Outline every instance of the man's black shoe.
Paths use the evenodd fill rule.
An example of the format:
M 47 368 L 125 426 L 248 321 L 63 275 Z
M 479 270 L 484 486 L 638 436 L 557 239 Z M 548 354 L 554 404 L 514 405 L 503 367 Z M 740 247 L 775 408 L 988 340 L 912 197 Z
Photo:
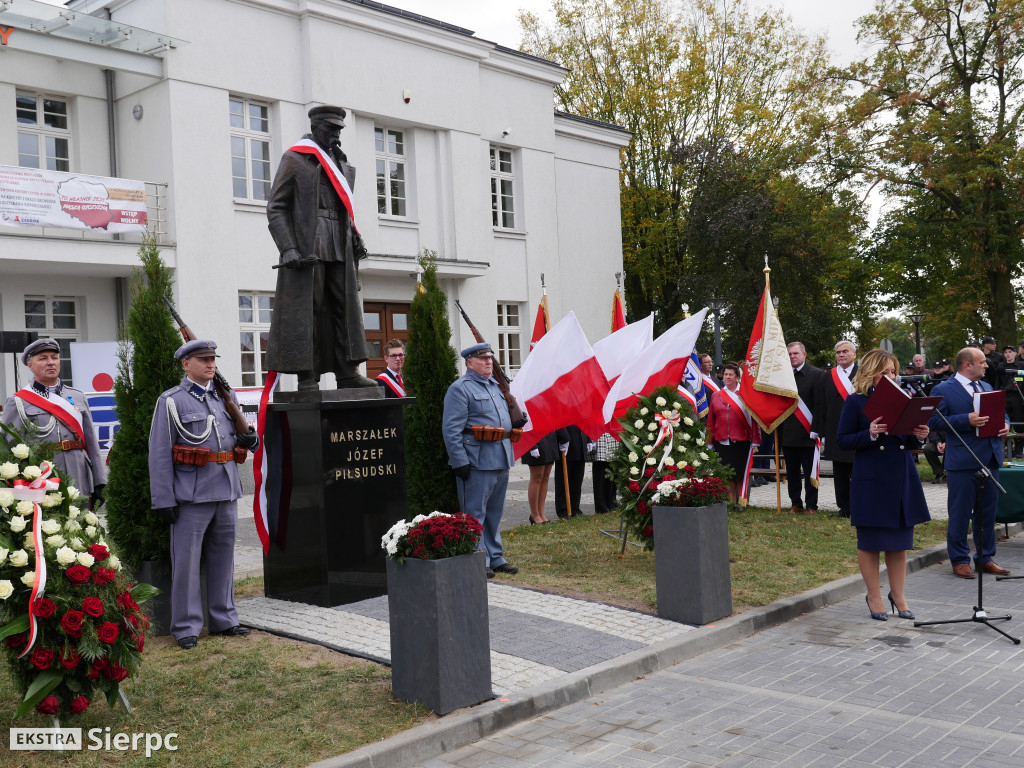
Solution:
M 514 575 L 518 573 L 519 570 L 518 567 L 511 565 L 508 562 L 498 565 L 493 568 L 493 573 L 506 573 L 510 575 Z
M 829 515 L 830 518 L 838 518 L 849 519 L 849 515 L 842 512 L 834 512 Z
M 495 571 L 488 567 L 486 569 L 486 578 L 489 579 L 494 578 L 495 574 Z
M 186 650 L 191 650 L 197 646 L 198 638 L 195 636 L 189 636 L 179 639 L 178 644 L 181 649 Z
M 251 633 L 249 629 L 237 625 L 227 629 L 218 631 L 212 631 L 208 634 L 212 636 L 247 636 Z

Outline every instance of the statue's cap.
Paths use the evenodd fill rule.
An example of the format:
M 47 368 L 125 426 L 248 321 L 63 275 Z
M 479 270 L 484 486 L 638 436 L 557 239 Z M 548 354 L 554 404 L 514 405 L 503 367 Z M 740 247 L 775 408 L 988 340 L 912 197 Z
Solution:
M 210 340 L 196 339 L 185 343 L 175 351 L 175 358 L 179 360 L 183 360 L 195 355 L 205 353 L 215 355 L 215 351 L 217 347 L 216 343 Z
M 52 351 L 60 354 L 60 347 L 58 342 L 51 338 L 40 338 L 30 343 L 23 351 L 22 356 L 22 365 L 27 365 L 32 356 L 45 351 Z
M 488 342 L 482 342 L 470 346 L 462 350 L 460 354 L 465 359 L 478 356 L 490 356 L 493 354 L 491 346 Z
M 324 105 L 311 108 L 307 113 L 311 123 L 321 122 L 325 122 L 336 125 L 340 128 L 345 128 L 345 119 L 347 112 L 343 107 Z

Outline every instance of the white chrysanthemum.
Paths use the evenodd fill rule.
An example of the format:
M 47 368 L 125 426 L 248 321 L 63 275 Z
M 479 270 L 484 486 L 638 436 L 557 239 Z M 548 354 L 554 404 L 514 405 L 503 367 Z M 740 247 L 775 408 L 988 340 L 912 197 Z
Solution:
M 24 516 L 31 515 L 34 511 L 33 502 L 24 499 L 19 501 L 16 507 L 17 514 Z
M 701 438 L 697 438 L 694 443 L 698 446 L 703 446 L 707 443 Z
M 107 561 L 107 567 L 117 571 L 121 570 L 121 563 L 119 559 L 116 555 L 110 555 Z
M 654 422 L 652 422 L 648 424 L 647 428 L 649 431 L 653 431 L 658 429 L 658 425 Z
M 77 559 L 80 564 L 86 567 L 92 567 L 95 561 L 94 557 L 90 554 L 86 552 L 78 553 Z
M 656 398 L 655 402 L 658 407 L 663 407 L 667 404 L 667 400 L 663 397 L 660 396 Z
M 674 409 L 678 411 L 681 407 L 681 403 L 674 401 L 672 405 Z
M 35 579 L 35 573 L 32 571 L 26 571 L 22 576 L 20 580 L 25 586 L 30 588 L 34 585 Z
M 20 443 L 11 449 L 11 453 L 17 458 L 22 460 L 27 459 L 30 453 L 28 446 L 23 443 Z
M 636 467 L 631 467 L 629 471 L 631 475 L 635 476 L 639 474 L 639 469 Z
M 71 539 L 70 545 L 74 550 L 81 551 L 85 551 L 87 548 L 84 542 L 80 538 L 76 537 Z
M 44 519 L 40 525 L 40 530 L 45 534 L 50 535 L 58 533 L 61 528 L 60 524 L 55 520 L 51 519 Z
M 653 449 L 653 445 L 649 444 L 646 445 L 642 447 L 645 454 L 649 454 Z
M 62 501 L 62 497 L 60 493 L 47 493 L 39 504 L 44 508 L 51 508 L 60 505 Z
M 78 517 L 80 513 L 80 509 L 73 505 L 69 505 L 69 511 L 68 515 L 70 519 L 74 519 Z
M 657 463 L 657 459 L 653 457 L 649 457 L 647 460 L 647 464 L 651 465 L 655 465 Z
M 82 528 L 81 524 L 77 520 L 69 519 L 64 526 L 64 530 L 69 533 L 80 531 Z
M 649 413 L 649 409 L 645 407 L 642 407 L 640 411 L 640 416 L 645 416 Z
M 67 489 L 68 498 L 72 500 L 76 499 L 80 496 L 80 492 L 78 490 L 75 486 L 69 486 Z
M 699 458 L 705 461 L 709 460 L 709 456 L 704 452 L 699 452 Z
M 90 511 L 85 514 L 83 518 L 87 525 L 93 526 L 97 525 L 99 520 L 96 514 Z
M 14 502 L 14 494 L 9 490 L 5 488 L 0 489 L 0 507 L 9 508 Z
M 634 427 L 637 429 L 641 429 L 644 425 L 644 423 L 643 419 L 637 419 L 634 423 Z
M 53 535 L 46 538 L 45 540 L 45 544 L 56 548 L 62 547 L 66 544 L 66 540 L 63 536 L 57 535 Z
M 665 460 L 665 466 L 668 467 L 675 467 L 676 465 L 675 461 L 671 456 L 667 456 Z
M 692 439 L 689 433 L 684 432 L 682 436 L 683 441 L 691 441 Z
M 67 546 L 63 546 L 56 550 L 55 556 L 59 565 L 66 567 L 73 563 L 77 560 L 77 554 L 74 550 Z
M 638 455 L 634 452 L 630 452 L 628 456 L 628 460 L 631 462 L 635 462 L 639 459 Z
M 692 466 L 695 468 L 697 468 L 701 466 L 701 462 L 696 460 L 694 462 L 693 460 Z
M 24 550 L 20 549 L 10 553 L 8 560 L 10 564 L 15 567 L 23 567 L 27 565 L 28 561 L 28 553 Z
M 5 579 L 0 581 L 0 600 L 7 600 L 13 593 L 14 589 L 11 581 Z
M 11 479 L 15 477 L 19 474 L 19 468 L 17 464 L 9 462 L 4 462 L 0 467 L 0 478 L 5 479 Z
M 689 417 L 688 416 L 683 418 L 683 420 L 684 424 L 688 427 L 692 427 L 694 425 L 694 421 Z
M 11 531 L 16 533 L 25 530 L 27 523 L 24 517 L 13 517 L 9 520 L 9 524 Z
M 97 530 L 95 526 L 89 525 L 84 530 L 85 534 L 90 538 L 95 537 Z
M 42 473 L 40 468 L 35 465 L 28 465 L 22 472 L 22 476 L 27 479 L 32 480 L 39 478 Z

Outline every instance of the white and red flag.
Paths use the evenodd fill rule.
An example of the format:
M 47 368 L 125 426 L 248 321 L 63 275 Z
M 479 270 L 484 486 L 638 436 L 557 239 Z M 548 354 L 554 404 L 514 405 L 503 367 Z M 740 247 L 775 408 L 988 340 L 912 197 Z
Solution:
M 783 333 L 771 299 L 768 273 L 771 271 L 765 266 L 765 286 L 750 339 L 740 382 L 740 394 L 753 417 L 767 433 L 772 432 L 797 408 L 798 392 Z
M 608 391 L 608 384 L 598 360 L 574 314 L 570 312 L 538 342 L 511 383 L 510 390 L 529 417 L 521 439 L 514 444 L 515 457 L 519 458 L 531 449 L 541 438 L 557 429 L 574 424 L 595 440 L 605 431 L 601 409 Z
M 612 386 L 602 410 L 608 431 L 616 432 L 621 429 L 618 420 L 636 401 L 639 395 L 645 394 L 660 386 L 666 385 L 677 386 L 683 378 L 683 373 L 700 331 L 707 312 L 707 307 L 694 315 L 679 322 L 663 334 L 629 363 Z
M 653 342 L 653 313 L 642 319 L 622 327 L 593 345 L 593 349 L 606 378 L 611 386 L 627 366 L 642 355 Z

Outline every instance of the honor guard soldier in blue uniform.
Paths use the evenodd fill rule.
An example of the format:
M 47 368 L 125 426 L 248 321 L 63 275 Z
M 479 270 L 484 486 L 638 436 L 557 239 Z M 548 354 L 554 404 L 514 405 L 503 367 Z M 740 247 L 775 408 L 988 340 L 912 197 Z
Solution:
M 84 393 L 64 384 L 60 379 L 60 346 L 53 338 L 43 338 L 30 343 L 22 353 L 22 363 L 34 374 L 31 384 L 7 398 L 0 416 L 0 421 L 20 431 L 26 423 L 34 424 L 39 430 L 36 436 L 46 445 L 55 451 L 54 462 L 59 469 L 72 477 L 75 485 L 82 493 L 89 496 L 91 509 L 103 504 L 103 489 L 106 483 L 106 468 L 101 454 L 92 419 Z
M 445 396 L 442 429 L 449 460 L 457 479 L 457 494 L 462 511 L 476 518 L 483 527 L 482 545 L 487 557 L 487 577 L 492 578 L 495 572 L 514 574 L 519 570 L 504 559 L 499 527 L 503 512 L 509 469 L 515 464 L 510 438 L 512 424 L 508 404 L 498 384 L 492 376 L 494 362 L 490 345 L 484 341 L 461 351 L 468 371 L 450 386 Z
M 259 442 L 254 433 L 237 436 L 225 403 L 212 384 L 216 369 L 216 343 L 199 339 L 185 343 L 174 353 L 187 374 L 180 384 L 160 394 L 154 411 L 149 442 L 149 465 L 152 509 L 170 523 L 170 549 L 172 569 L 171 606 L 171 632 L 182 649 L 195 648 L 204 623 L 200 587 L 200 560 L 205 558 L 210 635 L 247 636 L 250 631 L 239 626 L 233 591 L 233 557 L 236 533 L 237 500 L 242 494 L 237 466 Z

